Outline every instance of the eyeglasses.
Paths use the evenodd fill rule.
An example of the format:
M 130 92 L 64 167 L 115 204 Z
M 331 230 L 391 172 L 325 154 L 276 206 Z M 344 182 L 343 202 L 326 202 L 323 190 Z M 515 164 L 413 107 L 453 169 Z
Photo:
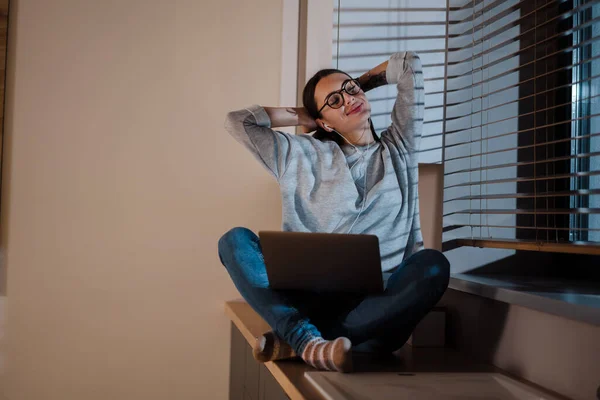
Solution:
M 353 79 L 348 79 L 342 83 L 342 86 L 340 90 L 331 93 L 325 98 L 325 103 L 318 111 L 320 114 L 324 107 L 328 106 L 333 109 L 339 109 L 344 103 L 344 99 L 342 93 L 345 92 L 350 95 L 357 95 L 360 91 L 360 84 L 357 80 Z

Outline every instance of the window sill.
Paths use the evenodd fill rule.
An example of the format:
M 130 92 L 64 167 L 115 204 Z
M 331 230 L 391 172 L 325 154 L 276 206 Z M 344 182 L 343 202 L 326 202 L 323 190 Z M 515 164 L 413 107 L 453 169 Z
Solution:
M 502 302 L 532 309 L 549 314 L 600 326 L 600 285 L 581 281 L 565 281 L 554 278 L 522 277 L 499 275 L 489 275 L 453 274 L 450 280 L 449 288 Z

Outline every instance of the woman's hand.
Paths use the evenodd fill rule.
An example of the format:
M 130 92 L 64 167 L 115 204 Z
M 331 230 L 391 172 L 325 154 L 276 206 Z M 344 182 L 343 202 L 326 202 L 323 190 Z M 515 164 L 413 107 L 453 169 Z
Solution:
M 304 107 L 265 107 L 265 110 L 269 116 L 272 128 L 295 126 L 301 126 L 304 133 L 312 132 L 317 128 L 317 124 L 311 116 L 308 113 Z
M 309 115 L 307 111 L 304 107 L 292 109 L 292 110 L 297 113 L 298 117 L 299 125 L 301 126 L 303 133 L 309 133 L 315 131 L 317 128 L 317 124 L 315 120 Z

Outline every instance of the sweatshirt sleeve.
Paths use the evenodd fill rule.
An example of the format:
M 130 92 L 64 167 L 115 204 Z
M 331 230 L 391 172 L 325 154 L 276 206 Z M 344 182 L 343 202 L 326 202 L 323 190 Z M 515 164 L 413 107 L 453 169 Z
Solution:
M 402 52 L 393 54 L 389 61 L 386 72 L 386 79 L 389 84 L 397 84 L 397 98 L 391 114 L 392 123 L 387 132 L 396 142 L 401 150 L 409 153 L 418 152 L 422 133 L 424 113 L 424 81 L 421 62 L 419 56 L 412 52 Z
M 274 130 L 270 128 L 271 122 L 269 117 L 264 108 L 256 105 L 244 109 L 230 112 L 226 115 L 225 125 L 225 129 L 239 142 L 250 151 L 259 162 L 278 180 L 282 178 L 292 158 L 292 153 L 295 147 L 294 145 L 295 139 L 294 135 Z

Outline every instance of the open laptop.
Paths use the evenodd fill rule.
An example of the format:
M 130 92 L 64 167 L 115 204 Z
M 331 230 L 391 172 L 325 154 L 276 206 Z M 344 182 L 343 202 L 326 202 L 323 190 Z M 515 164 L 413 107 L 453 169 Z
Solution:
M 321 292 L 339 292 L 371 294 L 384 291 L 378 238 L 373 235 L 285 232 L 269 231 L 260 231 L 259 236 L 270 286 L 275 289 L 286 289 L 307 290 Z

